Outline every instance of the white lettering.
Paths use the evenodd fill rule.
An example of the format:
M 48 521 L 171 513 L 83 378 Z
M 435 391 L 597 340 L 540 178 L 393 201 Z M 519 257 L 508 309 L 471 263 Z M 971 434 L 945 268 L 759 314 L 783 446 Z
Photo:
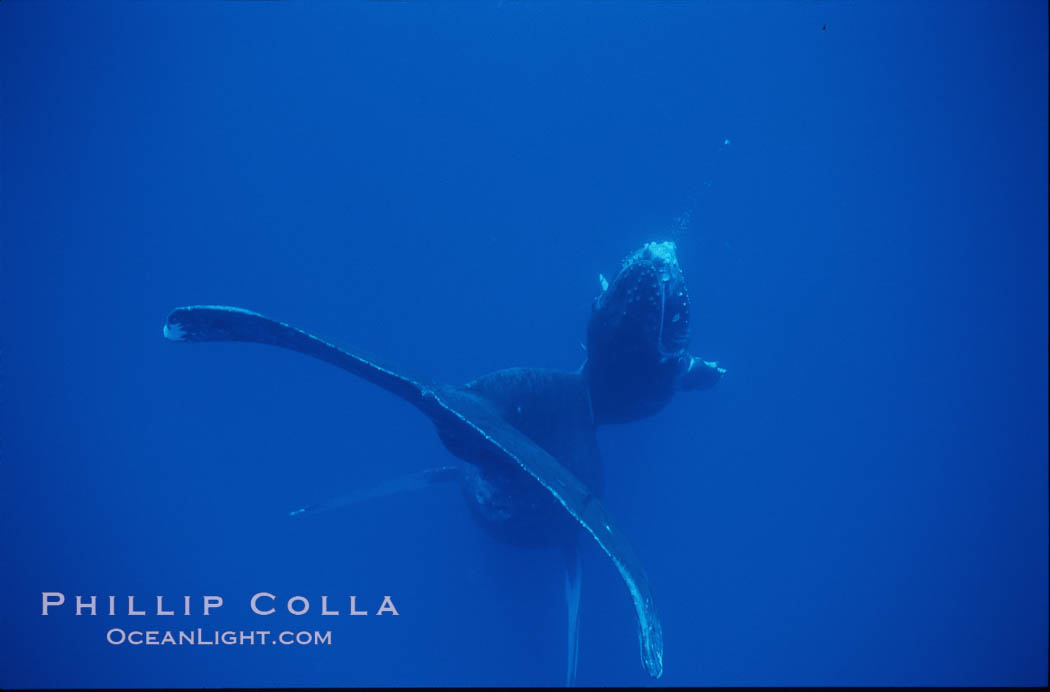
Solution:
M 49 607 L 62 605 L 65 601 L 65 597 L 64 594 L 57 592 L 42 592 L 42 615 L 49 615 L 48 611 Z M 58 597 L 56 601 L 54 597 Z
M 169 615 L 174 616 L 174 611 L 165 611 L 163 608 L 163 596 L 158 595 L 156 598 L 157 600 L 157 616 L 165 616 Z
M 268 615 L 275 612 L 275 608 L 271 607 L 270 609 L 265 611 L 259 610 L 257 603 L 259 599 L 264 597 L 272 600 L 276 598 L 273 594 L 266 592 L 261 592 L 256 594 L 252 597 L 250 605 L 253 612 L 259 615 Z
M 288 600 L 287 608 L 290 613 L 294 615 L 302 615 L 309 611 L 310 605 L 308 600 L 301 596 L 294 596 Z M 302 608 L 298 610 L 292 607 L 294 602 L 302 602 Z
M 129 596 L 128 599 L 129 604 L 128 609 L 128 616 L 143 616 L 146 614 L 145 611 L 135 611 L 134 606 L 134 596 Z M 137 642 L 132 642 L 129 634 L 129 643 L 135 643 Z
M 395 615 L 399 615 L 392 601 L 390 596 L 384 596 L 383 602 L 376 615 L 381 615 L 385 612 L 389 612 Z
M 90 609 L 90 615 L 96 615 L 96 596 L 92 595 L 88 603 L 83 603 L 82 596 L 78 595 L 75 597 L 76 615 L 81 615 L 83 609 Z
M 208 616 L 212 608 L 220 608 L 223 604 L 223 599 L 219 596 L 205 596 L 204 598 L 203 615 Z

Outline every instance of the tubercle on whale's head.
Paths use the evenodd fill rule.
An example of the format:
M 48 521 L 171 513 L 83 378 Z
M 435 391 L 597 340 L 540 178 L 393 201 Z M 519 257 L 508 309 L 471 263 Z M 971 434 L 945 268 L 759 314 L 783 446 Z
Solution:
M 643 361 L 668 359 L 683 355 L 689 343 L 689 302 L 684 275 L 678 263 L 674 241 L 648 243 L 625 259 L 619 272 L 610 283 L 601 276 L 602 290 L 594 302 L 588 330 L 588 357 L 612 351 L 622 354 L 630 352 Z

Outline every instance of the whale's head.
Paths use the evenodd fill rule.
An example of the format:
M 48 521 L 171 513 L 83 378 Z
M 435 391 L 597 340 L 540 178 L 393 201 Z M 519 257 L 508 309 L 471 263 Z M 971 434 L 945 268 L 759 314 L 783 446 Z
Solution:
M 601 277 L 602 291 L 595 300 L 588 332 L 588 350 L 620 349 L 626 344 L 642 358 L 674 358 L 684 354 L 689 341 L 689 300 L 684 276 L 677 259 L 675 243 L 648 243 L 625 259 L 619 272 L 610 283 Z
M 588 327 L 586 370 L 598 418 L 613 422 L 633 420 L 658 410 L 670 399 L 675 378 L 681 373 L 689 341 L 689 301 L 684 275 L 677 260 L 675 243 L 671 242 L 650 242 L 627 257 L 611 282 L 600 276 L 601 291 L 594 302 Z

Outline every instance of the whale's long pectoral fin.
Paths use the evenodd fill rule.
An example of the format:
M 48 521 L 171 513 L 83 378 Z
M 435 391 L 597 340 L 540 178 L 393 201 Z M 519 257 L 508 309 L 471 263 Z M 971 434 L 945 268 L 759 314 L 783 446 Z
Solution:
M 478 451 L 477 463 L 514 463 L 548 490 L 593 538 L 614 563 L 630 592 L 638 621 L 642 663 L 651 676 L 660 677 L 662 673 L 662 630 L 646 576 L 631 548 L 597 498 L 579 479 L 544 450 L 507 422 L 481 397 L 463 389 L 427 383 L 402 375 L 372 359 L 350 353 L 303 331 L 251 311 L 225 306 L 189 306 L 175 309 L 168 317 L 164 329 L 165 338 L 177 341 L 245 341 L 280 346 L 320 359 L 366 379 L 416 405 L 441 429 L 453 432 L 463 442 L 469 441 Z
M 441 388 L 426 392 L 424 396 L 462 423 L 462 432 L 470 434 L 479 447 L 515 463 L 546 488 L 595 540 L 616 566 L 630 593 L 636 613 L 642 662 L 648 673 L 655 678 L 661 677 L 663 648 L 662 629 L 646 575 L 629 544 L 613 523 L 612 519 L 599 500 L 579 479 L 549 454 L 508 423 L 480 398 L 469 392 L 452 388 Z
M 459 466 L 443 466 L 428 469 L 388 480 L 374 486 L 358 489 L 346 494 L 291 511 L 289 515 L 295 517 L 320 513 L 383 497 L 430 487 L 439 483 L 458 480 L 461 472 Z
M 226 306 L 189 306 L 177 308 L 169 314 L 163 329 L 164 337 L 174 341 L 231 341 L 252 342 L 277 346 L 292 350 L 320 359 L 357 375 L 397 395 L 418 406 L 421 402 L 421 393 L 429 384 L 396 372 L 373 359 L 350 353 L 304 331 L 254 312 L 239 308 Z

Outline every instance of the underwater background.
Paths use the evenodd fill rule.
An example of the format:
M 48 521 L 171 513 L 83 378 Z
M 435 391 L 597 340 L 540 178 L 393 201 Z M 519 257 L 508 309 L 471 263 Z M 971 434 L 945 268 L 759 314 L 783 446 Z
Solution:
M 563 683 L 567 634 L 560 554 L 502 544 L 478 527 L 454 484 L 292 520 L 289 510 L 452 460 L 427 420 L 402 401 L 338 369 L 287 351 L 247 344 L 173 344 L 160 331 L 176 305 L 227 304 L 255 310 L 443 382 L 460 383 L 505 366 L 578 368 L 590 302 L 625 256 L 650 240 L 675 240 L 692 299 L 692 351 L 729 369 L 714 390 L 683 394 L 650 420 L 598 430 L 607 479 L 603 502 L 641 557 L 663 619 L 665 684 L 1046 684 L 1048 637 L 1047 294 L 1047 6 L 1045 2 L 215 2 L 40 3 L 0 1 L 2 388 L 0 686 L 502 685 Z M 611 562 L 590 542 L 584 546 L 579 684 L 645 684 L 630 599 Z M 332 646 L 112 646 L 105 641 L 109 627 L 332 630 Z M 70 605 L 41 617 L 41 592 L 195 599 L 193 617 L 73 616 Z M 252 616 L 247 601 L 257 591 L 311 599 L 309 615 Z M 390 594 L 399 616 L 347 616 L 348 594 L 373 613 Z M 226 604 L 210 617 L 199 616 L 199 598 L 216 593 Z M 317 616 L 323 594 L 341 606 L 341 617 Z

